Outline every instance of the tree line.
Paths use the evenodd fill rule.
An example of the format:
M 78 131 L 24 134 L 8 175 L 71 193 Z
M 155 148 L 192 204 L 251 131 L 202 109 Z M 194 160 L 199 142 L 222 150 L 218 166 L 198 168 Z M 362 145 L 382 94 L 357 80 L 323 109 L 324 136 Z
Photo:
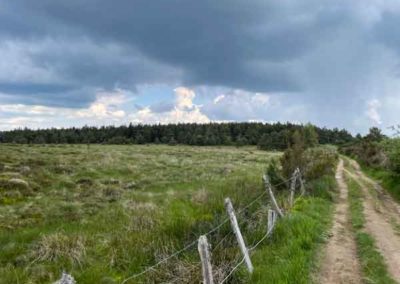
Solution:
M 249 145 L 258 145 L 260 149 L 271 150 L 281 150 L 286 149 L 290 142 L 291 137 L 296 130 L 302 130 L 308 126 L 289 123 L 273 123 L 275 124 L 250 122 L 248 123 L 210 123 L 206 124 L 186 123 L 162 125 L 160 124 L 152 125 L 132 124 L 120 126 L 112 126 L 72 128 L 65 128 L 57 129 L 55 128 L 34 130 L 26 128 L 0 132 L 0 143 L 37 144 L 144 144 L 152 143 L 157 144 L 166 144 L 173 145 L 177 144 L 198 145 L 234 145 L 238 146 Z M 334 144 L 338 145 L 352 141 L 353 137 L 347 130 L 331 129 L 315 127 L 318 138 L 320 144 Z

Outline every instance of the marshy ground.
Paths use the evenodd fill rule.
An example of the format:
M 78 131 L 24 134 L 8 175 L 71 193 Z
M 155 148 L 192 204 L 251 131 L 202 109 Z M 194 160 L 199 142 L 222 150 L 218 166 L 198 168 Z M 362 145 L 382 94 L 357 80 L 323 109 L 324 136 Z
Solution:
M 259 151 L 252 147 L 237 148 L 233 147 L 147 146 L 76 145 L 42 146 L 0 145 L 0 283 L 50 283 L 58 278 L 63 270 L 71 272 L 80 283 L 119 283 L 131 274 L 138 272 L 197 238 L 202 233 L 208 230 L 225 217 L 223 202 L 223 197 L 230 196 L 238 207 L 263 191 L 261 177 L 270 160 L 280 155 Z M 193 252 L 171 261 L 139 282 L 151 282 L 155 279 L 188 283 L 198 280 L 201 274 L 195 247 Z M 237 246 L 231 252 L 215 253 L 216 260 L 227 265 L 237 257 Z M 214 235 L 212 242 L 218 241 L 229 228 L 229 224 Z M 221 277 L 225 274 L 221 265 Z M 229 248 L 229 241 L 223 245 Z

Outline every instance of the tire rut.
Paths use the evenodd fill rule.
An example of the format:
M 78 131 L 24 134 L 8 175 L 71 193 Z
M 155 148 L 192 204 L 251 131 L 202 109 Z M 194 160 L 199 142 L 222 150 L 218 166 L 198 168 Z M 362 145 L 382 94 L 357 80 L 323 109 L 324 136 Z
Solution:
M 375 181 L 364 175 L 359 166 L 354 160 L 351 160 L 351 165 L 355 170 L 355 175 L 351 174 L 362 189 L 364 197 L 364 205 L 365 227 L 366 231 L 375 239 L 377 248 L 381 253 L 388 267 L 388 271 L 395 280 L 400 283 L 400 237 L 395 234 L 392 224 L 390 222 L 390 218 L 394 218 L 400 222 L 399 211 L 400 213 L 399 206 Z M 375 191 L 371 193 L 368 188 L 367 184 L 372 185 Z
M 326 247 L 324 258 L 321 267 L 321 274 L 319 280 L 320 283 L 362 283 L 360 269 L 358 261 L 355 241 L 351 230 L 351 226 L 349 218 L 348 189 L 343 177 L 343 160 L 340 160 L 336 173 L 336 178 L 339 190 L 339 195 L 335 210 L 333 224 L 331 231 L 331 236 Z

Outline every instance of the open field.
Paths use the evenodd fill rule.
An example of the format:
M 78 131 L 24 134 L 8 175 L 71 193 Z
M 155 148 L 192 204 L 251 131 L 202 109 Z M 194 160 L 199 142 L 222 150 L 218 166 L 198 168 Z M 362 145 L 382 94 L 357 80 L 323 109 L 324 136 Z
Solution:
M 278 154 L 262 152 L 252 148 L 215 147 L 125 146 L 23 146 L 1 145 L 0 156 L 1 167 L 0 180 L 1 193 L 0 222 L 1 226 L 0 237 L 1 252 L 0 261 L 0 283 L 26 282 L 28 278 L 34 283 L 42 283 L 56 280 L 63 269 L 73 274 L 80 283 L 109 282 L 114 283 L 154 262 L 154 256 L 168 255 L 195 239 L 225 217 L 223 198 L 229 195 L 238 207 L 263 191 L 261 176 L 271 158 L 277 158 Z M 188 258 L 181 266 L 185 270 L 193 267 Z M 167 280 L 175 275 L 165 275 L 149 275 Z M 177 262 L 172 260 L 172 265 L 165 268 L 169 270 Z
M 247 206 L 264 191 L 261 177 L 270 161 L 279 157 L 279 153 L 263 152 L 251 147 L 132 146 L 85 145 L 39 146 L 2 145 L 0 153 L 0 203 L 0 251 L 0 283 L 51 283 L 59 278 L 63 270 L 72 274 L 79 283 L 119 283 L 189 244 L 191 248 L 138 278 L 131 279 L 126 283 L 198 283 L 201 278 L 201 269 L 195 241 L 202 234 L 212 229 L 226 219 L 223 199 L 228 196 L 232 199 L 235 209 L 247 208 L 238 216 L 239 223 L 249 247 L 255 243 L 265 234 L 267 211 L 270 207 L 266 196 Z M 324 241 L 332 210 L 332 193 L 335 186 L 333 179 L 328 177 L 307 185 L 309 193 L 295 204 L 290 215 L 279 222 L 272 238 L 265 241 L 252 255 L 256 272 L 250 278 L 242 266 L 233 276 L 230 283 L 250 282 L 255 283 L 286 282 L 309 283 L 317 267 L 316 251 Z M 211 244 L 215 279 L 219 284 L 241 257 L 237 244 L 228 222 L 208 236 Z M 287 206 L 287 192 L 278 193 L 280 205 Z

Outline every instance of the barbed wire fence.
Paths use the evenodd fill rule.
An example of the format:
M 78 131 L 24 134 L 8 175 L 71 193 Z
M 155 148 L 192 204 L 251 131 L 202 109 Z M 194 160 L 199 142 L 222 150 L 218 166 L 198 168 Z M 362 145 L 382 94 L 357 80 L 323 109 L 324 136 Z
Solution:
M 273 234 L 274 229 L 278 219 L 284 217 L 295 203 L 295 194 L 297 186 L 300 189 L 299 198 L 305 194 L 305 182 L 299 169 L 297 168 L 289 179 L 283 181 L 277 184 L 272 185 L 268 176 L 264 174 L 263 178 L 265 190 L 255 198 L 242 208 L 235 212 L 233 204 L 229 197 L 224 200 L 227 216 L 220 223 L 185 246 L 160 260 L 156 263 L 146 268 L 140 272 L 134 274 L 122 280 L 119 284 L 125 284 L 137 280 L 142 276 L 152 271 L 157 271 L 157 268 L 166 263 L 170 260 L 197 246 L 200 261 L 195 264 L 199 267 L 192 266 L 191 271 L 198 269 L 201 273 L 203 284 L 226 283 L 233 275 L 244 263 L 250 275 L 254 269 L 251 259 L 251 254 L 260 245 Z M 240 228 L 249 223 L 250 219 L 243 215 L 248 209 L 262 199 L 262 198 L 268 194 L 270 203 L 274 209 L 268 209 L 267 214 L 267 221 L 265 233 L 257 240 L 255 240 L 251 246 L 247 246 Z M 236 256 L 235 260 L 229 263 L 230 269 L 228 269 L 225 264 L 221 272 L 218 266 L 213 266 L 212 256 L 215 251 L 219 249 L 224 249 L 223 243 L 227 241 L 231 237 L 230 243 L 240 247 L 240 254 Z M 275 197 L 273 189 L 284 184 L 289 185 L 289 198 L 288 196 L 289 209 L 286 213 L 279 205 Z M 212 249 L 208 239 L 229 222 L 231 226 L 231 230 L 224 234 Z M 61 279 L 55 283 L 59 284 L 65 284 L 76 283 L 72 276 L 63 272 Z M 175 278 L 176 279 L 167 283 L 179 283 L 180 278 Z

